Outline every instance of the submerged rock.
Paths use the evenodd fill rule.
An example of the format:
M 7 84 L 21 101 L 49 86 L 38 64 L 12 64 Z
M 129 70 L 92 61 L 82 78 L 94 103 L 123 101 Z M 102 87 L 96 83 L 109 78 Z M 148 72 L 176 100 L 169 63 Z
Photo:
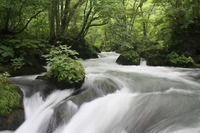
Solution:
M 24 110 L 22 109 L 17 109 L 13 111 L 10 115 L 6 117 L 4 116 L 0 116 L 0 130 L 16 130 L 24 121 L 25 120 L 24 115 Z

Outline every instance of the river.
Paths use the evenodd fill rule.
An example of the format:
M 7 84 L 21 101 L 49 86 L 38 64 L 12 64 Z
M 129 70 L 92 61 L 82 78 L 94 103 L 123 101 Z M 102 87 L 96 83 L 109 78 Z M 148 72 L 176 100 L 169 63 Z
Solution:
M 114 63 L 119 55 L 113 52 L 104 52 L 100 54 L 98 59 L 91 59 L 83 61 L 86 72 L 86 78 L 80 92 L 74 93 L 73 89 L 59 90 L 55 90 L 45 95 L 40 91 L 44 88 L 52 87 L 39 81 L 35 81 L 35 76 L 27 77 L 19 77 L 15 79 L 19 84 L 24 94 L 25 122 L 15 131 L 0 131 L 0 133 L 85 133 L 200 133 L 200 69 L 179 68 L 169 67 L 156 67 L 146 66 L 144 62 L 141 66 L 124 66 Z M 26 79 L 26 83 L 22 82 Z

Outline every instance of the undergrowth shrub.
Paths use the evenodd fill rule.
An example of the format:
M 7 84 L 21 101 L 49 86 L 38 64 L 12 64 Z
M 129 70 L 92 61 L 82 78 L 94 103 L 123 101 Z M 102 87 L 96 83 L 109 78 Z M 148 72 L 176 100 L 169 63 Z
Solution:
M 42 60 L 43 57 L 41 56 L 44 54 L 48 51 L 48 47 L 46 47 L 46 41 L 42 40 L 25 39 L 19 40 L 21 39 L 12 39 L 8 40 L 5 40 L 0 43 L 0 61 L 2 65 L 11 64 L 11 68 L 15 71 L 20 69 L 21 68 L 26 65 L 34 65 L 35 62 L 38 61 Z
M 77 52 L 72 50 L 68 47 L 64 45 L 60 45 L 60 46 L 52 48 L 50 51 L 51 52 L 43 57 L 45 57 L 50 68 L 47 72 L 46 75 L 47 78 L 53 78 L 57 80 L 59 82 L 63 82 L 71 84 L 78 83 L 84 80 L 85 76 L 85 73 L 84 68 L 81 63 L 79 59 L 76 57 L 78 54 Z
M 170 65 L 180 67 L 194 67 L 195 64 L 194 60 L 190 57 L 186 57 L 185 55 L 178 55 L 177 53 L 173 52 L 171 52 L 171 53 L 167 55 L 168 60 L 170 64 Z

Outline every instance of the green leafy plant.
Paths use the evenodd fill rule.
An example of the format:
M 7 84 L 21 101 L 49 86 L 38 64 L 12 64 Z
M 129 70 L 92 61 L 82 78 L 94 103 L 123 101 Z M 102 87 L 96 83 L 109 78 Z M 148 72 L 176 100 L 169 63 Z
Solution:
M 0 73 L 0 83 L 4 83 L 9 82 L 11 81 L 7 78 L 11 75 L 7 72 L 3 72 L 5 73 Z
M 183 55 L 178 55 L 178 54 L 174 52 L 170 52 L 172 53 L 168 54 L 168 56 L 167 56 L 171 65 L 173 66 L 184 67 L 193 67 L 195 63 L 193 59 L 191 57 L 187 57 Z
M 14 52 L 13 48 L 2 45 L 1 47 L 0 45 L 0 53 L 3 58 L 12 57 L 14 57 Z
M 55 78 L 59 81 L 63 81 L 71 84 L 80 82 L 84 79 L 85 75 L 85 73 L 84 69 L 82 65 L 76 56 L 78 53 L 77 52 L 72 50 L 68 47 L 64 45 L 60 45 L 60 46 L 53 48 L 51 50 L 49 54 L 44 56 L 47 60 L 47 62 L 50 67 L 51 68 L 47 71 L 46 76 L 49 78 Z
M 45 63 L 44 57 L 41 56 L 49 51 L 49 47 L 47 47 L 46 42 L 42 40 L 22 39 L 23 40 L 17 39 L 6 39 L 1 42 L 0 43 L 0 58 L 1 66 L 6 68 L 8 69 L 7 71 L 12 75 L 19 74 L 32 74 L 32 72 L 39 73 L 40 69 L 42 70 L 42 65 L 46 64 Z
M 7 63 L 7 62 L 11 62 L 14 58 L 23 58 L 26 64 L 31 62 L 33 58 L 41 57 L 47 49 L 49 47 L 46 47 L 46 42 L 42 40 L 22 39 L 24 40 L 15 39 L 11 39 L 9 40 L 5 40 L 0 43 L 1 44 L 0 49 L 0 54 L 3 58 L 3 61 Z
M 12 64 L 11 64 L 14 70 L 16 70 L 22 68 L 25 64 L 24 58 L 22 57 L 18 57 L 20 58 L 15 58 L 11 60 L 12 62 Z

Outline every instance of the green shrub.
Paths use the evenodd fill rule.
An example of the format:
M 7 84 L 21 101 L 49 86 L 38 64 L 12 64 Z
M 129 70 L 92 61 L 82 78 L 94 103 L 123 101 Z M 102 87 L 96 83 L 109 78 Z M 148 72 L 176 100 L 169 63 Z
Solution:
M 2 73 L 4 74 L 0 74 L 0 116 L 7 116 L 11 114 L 14 109 L 21 107 L 22 95 L 21 97 L 20 92 L 19 88 L 17 88 L 13 83 L 12 85 L 11 81 L 6 77 L 10 75 L 7 73 Z
M 1 56 L 0 61 L 2 65 L 12 64 L 11 65 L 11 69 L 15 70 L 14 71 L 19 69 L 26 65 L 33 65 L 36 61 L 40 60 L 39 61 L 43 59 L 42 55 L 45 54 L 48 49 L 48 47 L 46 47 L 46 42 L 42 40 L 37 40 L 25 39 L 21 40 L 17 39 L 12 39 L 8 40 L 5 40 L 0 43 L 0 58 Z
M 10 80 L 7 78 L 10 76 L 9 73 L 5 72 L 4 73 L 0 73 L 0 83 L 10 83 Z
M 11 59 L 12 63 L 13 64 L 11 64 L 13 69 L 16 71 L 16 70 L 21 68 L 25 65 L 25 61 L 23 57 L 21 57 L 17 58 Z
M 194 67 L 195 62 L 194 61 L 191 57 L 187 57 L 183 55 L 178 55 L 177 53 L 173 52 L 171 52 L 171 53 L 167 55 L 167 57 L 169 61 L 169 62 L 172 66 L 183 67 Z
M 71 84 L 78 83 L 84 80 L 85 76 L 85 73 L 84 68 L 76 56 L 78 53 L 72 50 L 70 50 L 70 48 L 64 45 L 61 45 L 57 47 L 51 49 L 50 53 L 48 55 L 44 55 L 47 60 L 47 62 L 50 67 L 51 68 L 47 71 L 46 76 L 48 78 L 53 78 L 57 80 L 59 82 L 63 82 Z

